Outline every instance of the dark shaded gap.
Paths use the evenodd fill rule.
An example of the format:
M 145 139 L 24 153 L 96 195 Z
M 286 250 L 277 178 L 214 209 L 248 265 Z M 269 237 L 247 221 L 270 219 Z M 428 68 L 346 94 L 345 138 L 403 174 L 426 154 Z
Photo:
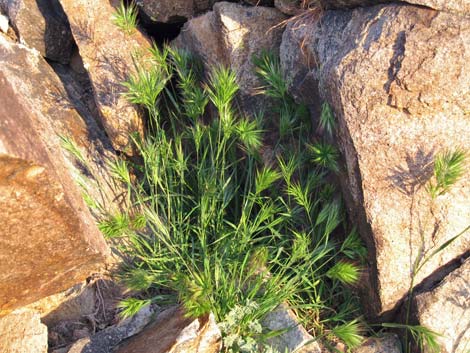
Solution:
M 57 75 L 64 87 L 67 97 L 65 97 L 69 103 L 77 112 L 86 124 L 88 136 L 91 141 L 96 141 L 96 147 L 108 151 L 115 152 L 111 145 L 109 138 L 105 130 L 102 122 L 101 115 L 95 100 L 93 85 L 79 53 L 79 49 L 72 34 L 71 28 L 67 16 L 58 0 L 37 0 L 38 6 L 46 21 L 46 28 L 52 15 L 47 11 L 52 10 L 54 15 L 60 18 L 62 27 L 65 31 L 67 36 L 67 43 L 70 42 L 70 52 L 68 60 L 53 60 L 49 58 L 44 58 Z M 46 43 L 50 35 L 47 30 L 44 39 Z M 105 151 L 98 150 L 99 154 Z M 58 28 L 51 28 L 50 30 L 56 29 Z
M 149 24 L 144 27 L 146 34 L 154 40 L 158 45 L 162 45 L 164 43 L 169 42 L 177 37 L 187 20 L 183 17 L 180 21 L 173 23 L 168 23 L 154 22 Z
M 171 18 L 171 22 L 166 23 L 153 21 L 143 10 L 142 8 L 138 6 L 138 24 L 141 30 L 148 36 L 160 47 L 165 43 L 169 42 L 177 37 L 180 33 L 182 28 L 188 19 L 185 17 L 179 16 L 175 16 Z

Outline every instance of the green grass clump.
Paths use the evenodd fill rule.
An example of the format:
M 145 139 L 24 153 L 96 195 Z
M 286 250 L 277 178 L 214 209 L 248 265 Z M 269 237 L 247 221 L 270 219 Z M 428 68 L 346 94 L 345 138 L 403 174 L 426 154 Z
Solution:
M 132 34 L 136 30 L 138 21 L 137 18 L 138 14 L 138 10 L 136 4 L 132 1 L 127 5 L 121 0 L 120 4 L 112 18 L 114 24 L 117 26 L 127 34 Z
M 464 172 L 465 168 L 466 155 L 463 150 L 456 150 L 454 151 L 446 151 L 437 155 L 434 162 L 434 167 L 433 169 L 434 173 L 433 180 L 430 181 L 428 185 L 428 191 L 433 199 L 449 191 L 452 186 L 460 179 Z
M 212 312 L 222 327 L 226 352 L 245 352 L 248 348 L 270 351 L 264 340 L 271 334 L 262 326 L 264 316 L 284 303 L 290 306 L 313 334 L 319 337 L 337 337 L 353 348 L 360 342 L 361 323 L 355 319 L 358 315 L 356 299 L 351 290 L 361 274 L 358 265 L 364 256 L 364 248 L 354 232 L 343 243 L 336 240 L 334 233 L 345 233 L 344 212 L 341 201 L 327 177 L 339 169 L 336 151 L 322 141 L 313 141 L 309 135 L 310 122 L 305 107 L 299 107 L 287 94 L 277 59 L 267 54 L 257 59 L 258 73 L 265 84 L 264 93 L 273 99 L 273 110 L 270 114 L 273 130 L 264 126 L 261 117 L 241 117 L 233 102 L 238 91 L 235 73 L 224 67 L 214 68 L 205 83 L 200 79 L 198 66 L 187 53 L 167 48 L 160 49 L 153 47 L 154 67 L 147 72 L 142 68 L 124 84 L 129 100 L 144 107 L 149 117 L 148 132 L 145 139 L 133 134 L 132 138 L 140 157 L 140 163 L 121 160 L 114 161 L 111 169 L 116 180 L 124 184 L 128 191 L 129 215 L 105 215 L 99 226 L 108 237 L 122 237 L 121 249 L 126 261 L 123 279 L 131 289 L 141 291 L 143 299 L 128 299 L 120 304 L 124 316 L 131 315 L 150 302 L 165 303 L 177 301 L 183 305 L 188 315 L 193 317 Z M 320 152 L 312 157 L 308 146 L 321 146 Z M 270 150 L 270 161 L 266 163 L 263 152 Z

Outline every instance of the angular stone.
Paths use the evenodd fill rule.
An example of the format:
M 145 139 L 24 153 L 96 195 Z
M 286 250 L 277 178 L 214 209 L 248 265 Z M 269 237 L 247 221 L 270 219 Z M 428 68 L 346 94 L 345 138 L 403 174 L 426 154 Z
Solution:
M 180 35 L 171 43 L 176 47 L 186 50 L 194 54 L 204 63 L 207 70 L 218 63 L 224 65 L 228 64 L 224 56 L 224 47 L 221 45 L 219 35 L 217 35 L 217 16 L 212 10 L 203 15 L 193 18 L 186 23 L 182 29 Z M 207 40 L 210 38 L 214 38 L 211 40 Z
M 79 115 L 70 101 L 62 83 L 38 52 L 9 41 L 0 35 L 0 213 L 3 223 L 0 232 L 0 314 L 66 289 L 85 278 L 102 266 L 109 253 L 107 246 L 83 200 L 74 178 L 85 171 L 98 179 L 82 178 L 84 187 L 89 195 L 102 204 L 116 197 L 112 190 L 104 181 L 110 178 L 105 161 L 113 156 L 107 141 L 92 118 Z M 62 149 L 60 135 L 70 136 L 88 159 L 88 169 L 75 162 L 74 158 Z
M 424 326 L 440 334 L 437 339 L 441 349 L 441 353 L 467 353 L 470 346 L 470 259 L 467 259 L 460 267 L 452 272 L 447 276 L 432 290 L 416 295 L 413 302 L 413 306 L 419 323 Z M 423 352 L 428 353 L 427 348 Z
M 48 342 L 47 327 L 41 323 L 39 314 L 37 312 L 26 310 L 17 310 L 6 316 L 0 318 L 0 351 L 3 353 L 48 353 Z
M 196 319 L 185 317 L 182 309 L 177 307 L 168 309 L 158 315 L 156 321 L 147 327 L 139 334 L 131 338 L 117 349 L 115 353 L 183 353 L 187 352 L 198 353 L 218 353 L 221 348 L 221 333 L 215 321 L 213 313 Z
M 402 353 L 401 345 L 400 341 L 396 334 L 385 334 L 385 335 L 377 337 L 368 338 L 361 346 L 353 350 L 353 353 Z
M 470 73 L 466 68 L 470 59 L 470 19 L 420 7 L 401 5 L 379 5 L 350 11 L 327 11 L 318 20 L 289 24 L 284 34 L 281 55 L 283 69 L 297 97 L 308 101 L 311 105 L 318 106 L 321 99 L 319 92 L 332 106 L 337 122 L 336 138 L 345 161 L 345 174 L 342 179 L 344 192 L 351 217 L 359 224 L 361 233 L 368 244 L 371 270 L 364 301 L 371 314 L 380 314 L 392 310 L 405 295 L 410 284 L 413 264 L 424 248 L 426 256 L 467 226 L 470 220 L 470 174 L 466 174 L 448 193 L 431 202 L 425 186 L 432 174 L 432 160 L 437 153 L 470 146 L 470 116 L 467 111 L 470 104 Z M 438 269 L 470 249 L 470 232 L 468 232 L 429 261 L 418 274 L 414 283 L 418 284 Z
M 256 112 L 265 106 L 265 99 L 255 93 L 262 84 L 256 75 L 252 59 L 254 55 L 259 54 L 264 50 L 277 52 L 280 44 L 282 33 L 281 22 L 287 18 L 276 9 L 264 7 L 248 7 L 233 3 L 219 2 L 213 6 L 213 11 L 189 21 L 183 28 L 181 33 L 173 43 L 177 47 L 185 49 L 200 57 L 204 63 L 207 71 L 218 65 L 226 65 L 236 72 L 241 94 L 241 108 L 248 112 Z
M 0 8 L 8 17 L 21 42 L 28 46 L 37 50 L 46 58 L 63 63 L 69 63 L 74 45 L 74 43 L 67 19 L 59 3 L 53 0 L 0 0 Z
M 155 22 L 172 23 L 184 21 L 211 9 L 213 5 L 217 0 L 136 0 L 136 4 L 140 7 L 143 12 L 151 21 Z
M 151 46 L 149 40 L 137 30 L 130 34 L 124 32 L 113 23 L 113 17 L 119 4 L 118 0 L 109 1 L 103 0 L 90 2 L 85 0 L 59 0 L 69 20 L 73 36 L 79 49 L 79 52 L 85 68 L 87 70 L 94 89 L 95 99 L 103 125 L 115 149 L 128 152 L 130 141 L 129 134 L 134 132 L 143 133 L 143 119 L 142 114 L 137 107 L 129 103 L 123 95 L 125 89 L 122 83 L 136 70 L 134 65 L 137 58 L 143 60 L 151 56 L 148 50 Z
M 298 321 L 296 316 L 293 311 L 289 309 L 286 305 L 283 305 L 272 312 L 267 314 L 263 320 L 263 327 L 273 331 L 289 329 L 288 331 L 280 335 L 268 339 L 267 344 L 280 352 L 288 351 L 288 352 L 311 353 L 322 353 L 322 349 L 317 342 L 309 342 L 314 339 Z

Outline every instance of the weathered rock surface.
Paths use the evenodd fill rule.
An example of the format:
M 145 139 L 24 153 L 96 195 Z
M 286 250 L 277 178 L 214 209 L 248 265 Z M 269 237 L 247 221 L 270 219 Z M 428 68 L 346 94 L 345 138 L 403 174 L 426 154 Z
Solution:
M 467 259 L 460 267 L 445 277 L 443 281 L 436 287 L 430 291 L 416 295 L 413 304 L 416 316 L 420 324 L 440 334 L 437 340 L 440 345 L 442 353 L 467 353 L 470 346 L 470 259 Z
M 123 95 L 125 89 L 122 84 L 135 69 L 134 64 L 138 56 L 140 61 L 150 56 L 148 50 L 151 46 L 150 41 L 137 30 L 130 34 L 125 33 L 113 23 L 113 16 L 116 12 L 115 7 L 119 5 L 119 1 L 107 1 L 103 0 L 91 2 L 83 0 L 59 0 L 69 20 L 73 36 L 79 49 L 80 56 L 92 82 L 96 101 L 104 127 L 115 149 L 126 152 L 129 147 L 129 134 L 133 132 L 143 133 L 143 122 L 141 113 L 137 107 L 129 103 Z
M 467 0 L 404 0 L 402 1 L 410 4 L 423 6 L 440 11 L 448 12 L 466 16 L 470 16 L 470 2 Z M 320 0 L 322 7 L 326 9 L 337 8 L 353 8 L 361 6 L 369 6 L 376 5 L 380 3 L 391 3 L 397 1 L 391 0 Z
M 197 319 L 187 318 L 181 308 L 176 307 L 168 309 L 158 315 L 156 321 L 147 327 L 139 334 L 131 338 L 116 350 L 116 353 L 183 353 L 187 352 L 198 353 L 218 353 L 221 348 L 221 334 L 219 329 L 212 314 Z
M 136 0 L 136 4 L 140 7 L 143 12 L 151 21 L 168 23 L 181 22 L 191 18 L 206 11 L 211 9 L 213 5 L 217 0 Z
M 63 349 L 64 353 L 109 353 L 114 352 L 115 347 L 124 340 L 142 331 L 146 325 L 150 323 L 155 315 L 156 308 L 152 306 L 145 306 L 136 314 L 132 317 L 124 320 L 118 324 L 107 328 L 90 337 L 86 337 L 79 340 L 70 347 Z M 56 352 L 62 352 L 60 349 Z
M 399 338 L 394 334 L 387 334 L 380 337 L 375 337 L 367 339 L 361 346 L 352 351 L 354 353 L 402 353 L 401 344 Z
M 3 221 L 0 233 L 0 314 L 65 289 L 82 280 L 102 266 L 109 253 L 107 246 L 98 230 L 74 180 L 81 172 L 90 173 L 98 179 L 82 178 L 87 193 L 101 203 L 100 195 L 110 199 L 116 198 L 112 190 L 104 181 L 109 178 L 105 161 L 112 156 L 109 145 L 92 118 L 78 115 L 61 82 L 50 67 L 38 53 L 18 44 L 9 41 L 0 34 L 0 206 L 0 217 Z M 87 167 L 80 164 L 61 148 L 60 135 L 71 137 L 89 162 Z M 96 180 L 103 181 L 98 188 Z
M 432 163 L 434 155 L 447 149 L 464 148 L 470 144 L 470 116 L 467 111 L 470 104 L 470 73 L 466 68 L 470 59 L 470 21 L 465 18 L 420 7 L 397 5 L 379 5 L 350 11 L 327 11 L 316 21 L 289 24 L 284 35 L 281 51 L 283 69 L 297 98 L 318 106 L 320 101 L 319 96 L 312 87 L 319 85 L 319 91 L 331 104 L 337 120 L 337 140 L 346 162 L 346 172 L 344 189 L 350 213 L 359 224 L 369 249 L 371 273 L 368 293 L 364 295 L 371 314 L 379 314 L 392 310 L 398 301 L 404 297 L 409 286 L 413 263 L 423 250 L 428 255 L 446 241 L 463 230 L 470 222 L 470 175 L 466 174 L 448 193 L 431 202 L 425 186 L 432 173 Z M 431 259 L 418 274 L 415 283 L 419 283 L 437 269 L 470 249 L 470 233 L 467 233 Z
M 274 4 L 277 9 L 283 13 L 290 16 L 297 15 L 301 13 L 302 9 L 302 1 L 300 0 L 274 0 Z
M 47 327 L 41 323 L 39 314 L 37 312 L 26 310 L 19 310 L 1 318 L 0 319 L 0 351 L 3 353 L 47 353 L 48 345 Z
M 266 315 L 263 321 L 263 327 L 273 331 L 289 329 L 289 331 L 277 336 L 268 339 L 267 344 L 281 352 L 289 351 L 287 352 L 312 353 L 321 353 L 322 349 L 317 342 L 308 343 L 313 340 L 313 336 L 310 335 L 302 325 L 300 325 L 294 313 L 285 304 L 276 310 Z
M 27 306 L 27 308 L 37 312 L 41 315 L 42 321 L 48 326 L 52 326 L 66 320 L 72 320 L 79 321 L 82 317 L 93 314 L 96 309 L 96 294 L 94 288 L 86 284 L 86 282 L 82 282 L 77 284 L 65 291 L 49 296 Z
M 470 2 L 467 0 L 406 0 L 407 3 L 425 6 L 434 9 L 441 11 L 445 11 L 459 14 L 461 15 L 470 16 Z
M 276 53 L 280 44 L 282 33 L 282 26 L 278 26 L 286 17 L 276 9 L 264 7 L 247 7 L 237 4 L 225 2 L 218 2 L 213 6 L 213 11 L 191 20 L 184 26 L 180 35 L 173 42 L 175 46 L 185 49 L 200 57 L 205 64 L 207 70 L 221 64 L 231 68 L 236 72 L 240 87 L 242 108 L 248 112 L 252 112 L 261 109 L 264 100 L 255 95 L 261 84 L 255 73 L 252 61 L 253 56 L 260 53 L 264 50 L 270 50 Z
M 36 49 L 44 56 L 52 60 L 64 63 L 68 63 L 74 46 L 74 43 L 68 22 L 59 3 L 53 0 L 0 0 L 0 8 L 8 17 L 21 42 L 30 47 Z

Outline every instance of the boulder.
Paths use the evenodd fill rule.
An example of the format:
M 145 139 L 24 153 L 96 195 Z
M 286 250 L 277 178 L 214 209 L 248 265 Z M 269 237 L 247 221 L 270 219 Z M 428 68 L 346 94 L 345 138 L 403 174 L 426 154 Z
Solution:
M 256 112 L 264 107 L 265 99 L 255 94 L 261 85 L 261 81 L 256 76 L 252 59 L 254 55 L 259 54 L 264 50 L 270 50 L 277 54 L 280 43 L 283 29 L 280 23 L 287 18 L 276 9 L 265 7 L 246 7 L 238 4 L 225 2 L 218 2 L 213 6 L 213 11 L 189 21 L 183 28 L 180 35 L 173 41 L 173 45 L 190 51 L 203 61 L 207 72 L 218 65 L 225 65 L 235 71 L 240 88 L 242 109 L 248 112 Z
M 103 262 L 108 258 L 109 250 L 88 209 L 82 198 L 83 191 L 103 206 L 117 198 L 113 188 L 106 181 L 111 180 L 106 160 L 114 156 L 109 143 L 91 116 L 80 116 L 75 109 L 62 83 L 51 68 L 38 52 L 12 42 L 0 35 L 0 217 L 3 221 L 0 233 L 0 314 L 69 288 L 103 266 Z M 87 160 L 87 166 L 77 162 L 73 156 L 62 149 L 60 136 L 66 136 L 75 141 L 76 146 Z M 83 189 L 78 188 L 75 179 L 81 176 Z
M 45 57 L 51 60 L 63 63 L 68 63 L 74 46 L 74 42 L 67 19 L 59 3 L 54 0 L 0 0 L 0 8 L 8 17 L 12 26 L 21 42 L 28 46 L 37 50 Z
M 119 4 L 118 0 L 109 2 L 105 0 L 91 2 L 83 0 L 59 0 L 68 18 L 75 41 L 78 47 L 83 64 L 89 75 L 93 88 L 96 102 L 104 128 L 116 150 L 129 152 L 129 134 L 134 132 L 143 133 L 143 116 L 137 107 L 129 103 L 124 95 L 125 89 L 122 83 L 128 79 L 135 69 L 136 59 L 144 61 L 151 56 L 148 50 L 151 46 L 150 41 L 136 29 L 133 33 L 126 33 L 113 23 L 113 17 Z
M 136 0 L 135 3 L 141 10 L 145 16 L 153 22 L 176 23 L 182 22 L 211 9 L 213 5 L 217 0 Z
M 294 312 L 287 307 L 287 305 L 282 305 L 274 311 L 266 315 L 263 320 L 263 327 L 271 331 L 275 331 L 288 329 L 288 331 L 277 336 L 267 339 L 267 344 L 279 352 L 285 352 L 312 353 L 322 353 L 323 351 L 317 341 L 310 342 L 314 339 L 299 322 Z
M 462 231 L 470 222 L 470 177 L 468 173 L 448 192 L 432 201 L 425 187 L 432 174 L 432 164 L 436 153 L 470 146 L 470 116 L 467 111 L 470 104 L 470 73 L 466 68 L 470 59 L 470 23 L 469 19 L 420 7 L 394 4 L 355 9 L 350 11 L 327 11 L 315 21 L 307 20 L 302 23 L 290 23 L 287 27 L 281 48 L 281 60 L 284 72 L 297 99 L 303 99 L 317 107 L 323 98 L 329 102 L 336 116 L 337 126 L 336 139 L 345 161 L 345 173 L 342 177 L 343 188 L 350 215 L 360 227 L 360 231 L 368 246 L 370 261 L 369 281 L 365 281 L 364 303 L 372 316 L 392 311 L 405 296 L 410 285 L 413 265 L 419 256 L 427 256 L 452 237 Z M 470 249 L 470 232 L 467 232 L 443 251 L 432 257 L 416 276 L 415 285 Z
M 393 334 L 384 334 L 384 335 L 377 337 L 368 338 L 361 346 L 353 350 L 353 353 L 402 353 L 401 343 L 397 335 Z
M 410 4 L 422 6 L 441 11 L 453 13 L 465 16 L 470 16 L 470 2 L 467 0 L 404 0 L 402 1 Z M 391 0 L 320 0 L 322 8 L 327 9 L 355 8 L 361 6 L 370 6 L 382 3 L 391 3 L 397 1 Z M 289 0 L 282 0 L 287 1 Z
M 47 327 L 41 323 L 39 314 L 37 312 L 26 310 L 17 310 L 4 317 L 0 318 L 0 351 L 3 353 L 48 353 L 48 341 Z
M 417 319 L 420 324 L 440 334 L 437 339 L 441 349 L 440 353 L 467 353 L 470 346 L 470 259 L 467 259 L 462 265 L 447 276 L 432 290 L 416 295 L 413 301 L 413 308 Z M 424 353 L 429 352 L 425 348 Z
M 198 353 L 218 353 L 221 348 L 221 334 L 212 313 L 196 319 L 186 317 L 181 307 L 174 307 L 166 310 L 159 314 L 154 323 L 148 326 L 140 333 L 121 345 L 114 353 L 183 353 L 187 352 Z

